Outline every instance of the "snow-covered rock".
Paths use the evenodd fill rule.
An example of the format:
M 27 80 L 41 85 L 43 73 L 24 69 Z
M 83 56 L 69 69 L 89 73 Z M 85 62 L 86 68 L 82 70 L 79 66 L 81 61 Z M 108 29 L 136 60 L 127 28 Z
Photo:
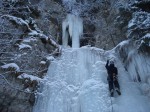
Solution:
M 36 42 L 38 40 L 34 37 L 31 37 L 23 39 L 23 42 L 28 43 L 32 42 Z
M 150 13 L 141 11 L 137 12 L 139 11 L 135 12 L 134 12 L 132 16 L 133 16 L 131 20 L 129 21 L 128 28 L 128 37 L 131 38 L 136 38 L 137 39 L 142 38 L 142 37 L 144 33 L 144 32 L 149 31 L 150 27 Z
M 6 69 L 12 69 L 18 72 L 20 71 L 20 70 L 19 66 L 15 63 L 8 63 L 10 64 L 6 64 L 2 66 L 1 67 L 1 68 Z
M 52 56 L 47 56 L 46 59 L 50 61 L 53 61 L 55 58 Z
M 147 33 L 146 35 L 142 37 L 141 45 L 143 43 L 148 46 L 150 47 L 150 33 Z
M 32 81 L 37 81 L 38 82 L 42 80 L 42 79 L 36 76 L 31 75 L 24 73 L 20 75 L 16 78 L 23 79 L 30 79 Z
M 46 63 L 46 61 L 41 61 L 40 64 L 45 65 Z
M 33 48 L 29 45 L 21 43 L 19 46 L 19 50 L 26 49 L 31 49 Z

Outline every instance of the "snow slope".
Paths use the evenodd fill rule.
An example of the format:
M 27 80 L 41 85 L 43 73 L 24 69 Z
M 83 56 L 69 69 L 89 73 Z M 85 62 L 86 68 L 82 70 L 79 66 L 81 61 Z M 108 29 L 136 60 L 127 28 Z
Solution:
M 33 112 L 113 112 L 149 112 L 150 108 L 149 104 L 150 100 L 145 96 L 142 93 L 139 88 L 139 84 L 131 81 L 128 74 L 125 70 L 122 64 L 119 60 L 115 55 L 114 51 L 108 51 L 106 52 L 100 49 L 88 47 L 84 47 L 77 49 L 63 49 L 62 56 L 58 59 L 53 61 L 49 67 L 47 75 L 41 85 L 40 89 L 41 93 L 38 94 L 38 99 L 34 108 Z M 115 94 L 115 98 L 110 98 L 109 95 L 107 80 L 107 72 L 105 68 L 106 59 L 111 57 L 115 57 L 115 63 L 118 69 L 119 75 L 119 80 L 121 88 L 122 96 Z
M 145 97 L 140 88 L 141 84 L 138 82 L 133 82 L 130 78 L 130 76 L 126 70 L 125 72 L 125 70 L 120 62 L 117 63 L 117 64 L 119 75 L 119 83 L 120 81 L 122 95 L 114 99 L 114 105 L 113 103 L 114 111 L 115 112 L 149 112 L 150 108 L 150 100 L 146 95 Z

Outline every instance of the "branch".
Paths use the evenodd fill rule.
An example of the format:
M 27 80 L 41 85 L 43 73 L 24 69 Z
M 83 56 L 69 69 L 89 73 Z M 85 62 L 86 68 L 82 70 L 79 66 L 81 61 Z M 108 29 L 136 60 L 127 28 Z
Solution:
M 29 32 L 28 35 L 37 36 L 39 36 L 41 40 L 42 40 L 42 39 L 56 48 L 57 48 L 58 52 L 60 53 L 61 52 L 61 48 L 60 45 L 57 44 L 52 38 L 45 35 L 41 33 L 39 33 L 36 31 L 31 29 L 28 23 L 21 18 L 16 17 L 14 16 L 8 15 L 4 15 L 0 17 L 3 17 L 1 18 L 5 17 L 9 19 L 11 21 L 15 22 L 17 24 L 22 26 L 22 25 L 26 26 Z
M 32 31 L 27 22 L 25 21 L 21 18 L 16 17 L 14 16 L 8 15 L 4 15 L 0 17 L 5 18 L 16 23 L 17 24 L 23 26 L 23 25 L 26 26 L 29 31 Z
M 53 37 L 49 37 L 44 34 L 36 32 L 35 30 L 31 30 L 33 31 L 31 32 L 27 35 L 34 36 L 39 36 L 41 40 L 42 40 L 46 43 L 48 43 L 55 47 L 56 49 L 57 47 L 57 52 L 60 53 L 61 53 L 61 46 L 55 42 L 52 38 Z
M 20 33 L 8 32 L 0 32 L 0 34 L 13 35 L 22 35 L 26 33 Z

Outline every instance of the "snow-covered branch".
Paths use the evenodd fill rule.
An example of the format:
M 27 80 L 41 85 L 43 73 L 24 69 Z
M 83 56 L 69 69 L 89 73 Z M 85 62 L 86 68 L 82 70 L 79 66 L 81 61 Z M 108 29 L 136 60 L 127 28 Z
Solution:
M 42 40 L 51 45 L 57 48 L 59 53 L 61 48 L 59 45 L 59 44 L 56 43 L 52 38 L 53 37 L 49 37 L 42 33 L 38 31 L 34 30 L 31 29 L 28 22 L 24 20 L 21 18 L 9 15 L 4 15 L 0 17 L 5 18 L 6 18 L 11 21 L 15 22 L 17 25 L 26 26 L 28 30 L 29 34 L 28 32 L 28 35 L 33 36 L 39 36 L 41 40 Z
M 7 19 L 14 22 L 19 25 L 23 25 L 26 26 L 29 31 L 32 31 L 30 27 L 26 21 L 25 21 L 21 18 L 9 15 L 4 15 L 0 17 L 4 18 L 8 18 Z
M 57 52 L 60 53 L 61 52 L 61 48 L 60 45 L 55 42 L 52 38 L 53 37 L 49 37 L 44 34 L 40 33 L 38 33 L 38 32 L 34 30 L 33 32 L 33 30 L 27 35 L 34 36 L 39 36 L 42 41 L 51 45 L 52 45 L 57 48 Z
M 42 79 L 36 76 L 31 75 L 24 73 L 20 75 L 16 78 L 23 79 L 28 79 L 32 81 L 37 81 L 38 82 L 42 80 Z
M 10 64 L 6 64 L 0 67 L 3 69 L 12 69 L 17 72 L 21 71 L 20 70 L 19 66 L 17 64 L 13 63 L 8 63 Z

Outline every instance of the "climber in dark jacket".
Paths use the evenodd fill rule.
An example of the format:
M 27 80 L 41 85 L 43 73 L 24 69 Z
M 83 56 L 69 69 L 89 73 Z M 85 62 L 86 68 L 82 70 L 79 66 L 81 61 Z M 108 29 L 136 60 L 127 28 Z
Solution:
M 117 74 L 118 76 L 118 71 L 116 67 L 114 66 L 114 62 L 112 61 L 107 60 L 106 66 L 105 66 L 107 70 L 108 75 L 107 79 L 109 84 L 109 89 L 111 96 L 112 97 L 113 97 L 114 91 L 114 85 L 115 87 L 116 92 L 117 90 L 118 95 L 121 95 L 120 88 L 118 81 Z

